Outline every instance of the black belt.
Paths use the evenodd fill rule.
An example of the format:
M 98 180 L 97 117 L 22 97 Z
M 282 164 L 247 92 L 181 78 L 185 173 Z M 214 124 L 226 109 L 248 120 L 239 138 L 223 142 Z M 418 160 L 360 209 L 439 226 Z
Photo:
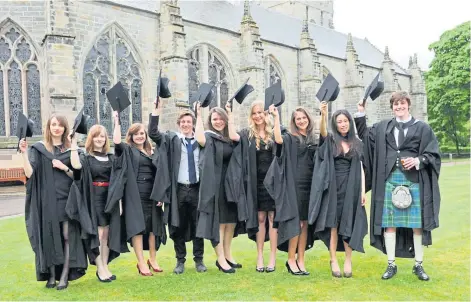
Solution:
M 185 188 L 190 188 L 199 187 L 199 181 L 198 183 L 188 184 L 186 184 L 178 183 L 178 186 L 187 187 Z

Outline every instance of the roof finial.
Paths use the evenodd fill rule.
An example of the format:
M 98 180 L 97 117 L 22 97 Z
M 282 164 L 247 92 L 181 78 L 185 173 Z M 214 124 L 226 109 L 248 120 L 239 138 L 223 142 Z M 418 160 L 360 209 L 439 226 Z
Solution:
M 384 61 L 389 61 L 392 59 L 390 59 L 388 46 L 386 46 L 385 49 L 384 57 Z
M 243 20 L 246 21 L 251 21 L 253 20 L 250 12 L 250 7 L 249 0 L 245 0 L 244 3 L 244 11 Z
M 302 32 L 309 32 L 308 16 L 308 12 L 309 8 L 307 4 L 306 7 L 306 12 L 305 19 L 303 23 L 303 27 Z
M 346 50 L 347 52 L 351 51 L 354 51 L 355 49 L 354 50 L 353 39 L 351 33 L 348 33 L 347 39 L 347 43 Z
M 414 53 L 413 59 L 413 63 L 416 67 L 418 64 L 418 58 L 417 53 Z
M 411 56 L 409 58 L 409 62 L 408 67 L 411 68 L 413 64 L 413 60 Z

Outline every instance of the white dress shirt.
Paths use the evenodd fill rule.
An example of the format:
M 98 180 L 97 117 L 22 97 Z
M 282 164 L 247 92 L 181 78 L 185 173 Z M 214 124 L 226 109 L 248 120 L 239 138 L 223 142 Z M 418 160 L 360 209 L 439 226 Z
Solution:
M 178 176 L 178 183 L 185 184 L 190 184 L 189 177 L 188 159 L 187 144 L 186 137 L 180 133 L 176 133 L 180 139 L 181 143 L 181 155 L 179 171 Z M 200 148 L 195 138 L 193 138 L 191 142 L 193 146 L 194 161 L 195 163 L 196 179 L 199 183 L 199 158 Z

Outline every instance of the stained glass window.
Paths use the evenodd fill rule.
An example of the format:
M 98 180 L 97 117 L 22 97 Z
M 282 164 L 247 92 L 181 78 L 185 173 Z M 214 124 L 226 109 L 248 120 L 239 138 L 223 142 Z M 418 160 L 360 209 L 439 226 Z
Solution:
M 189 82 L 189 89 L 190 105 L 192 105 L 194 93 L 196 93 L 201 82 L 206 82 L 214 85 L 213 89 L 214 97 L 213 101 L 209 106 L 209 108 L 218 107 L 224 107 L 229 97 L 229 86 L 228 84 L 229 80 L 227 76 L 226 66 L 221 62 L 221 58 L 212 50 L 206 47 L 204 48 L 200 46 L 192 50 L 189 55 L 189 72 L 188 76 Z M 202 79 L 203 75 L 202 70 L 208 70 L 207 79 Z M 201 59 L 207 56 L 208 60 L 205 62 Z M 204 57 L 201 52 L 208 50 Z
M 0 28 L 0 136 L 12 136 L 16 135 L 17 120 L 20 112 L 25 113 L 34 123 L 33 135 L 42 135 L 41 102 L 41 92 L 40 71 L 38 67 L 37 54 L 27 34 L 18 26 L 14 22 L 8 21 Z
M 132 50 L 128 41 L 125 40 L 124 35 L 116 25 L 113 25 L 99 36 L 86 58 L 84 66 L 83 81 L 83 89 L 85 113 L 90 115 L 89 127 L 98 123 L 104 126 L 111 136 L 112 130 L 112 109 L 106 97 L 106 92 L 115 84 L 120 81 L 128 92 L 128 96 L 131 103 L 127 110 L 120 113 L 121 126 L 123 135 L 125 135 L 131 123 L 142 122 L 142 79 L 139 65 L 136 60 L 135 54 Z

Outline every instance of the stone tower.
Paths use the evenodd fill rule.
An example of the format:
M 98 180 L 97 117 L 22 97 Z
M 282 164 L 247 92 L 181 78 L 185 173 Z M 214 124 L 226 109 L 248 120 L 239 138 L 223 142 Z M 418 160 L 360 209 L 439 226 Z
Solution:
M 299 104 L 307 109 L 316 116 L 318 116 L 319 108 L 319 103 L 316 99 L 315 94 L 320 86 L 321 80 L 319 56 L 314 42 L 309 33 L 309 7 L 305 6 L 305 16 L 302 29 L 300 41 L 300 55 L 299 68 L 300 90 Z
M 186 34 L 184 31 L 183 21 L 180 12 L 180 8 L 177 0 L 165 1 L 162 0 L 160 4 L 160 41 L 165 41 L 168 43 L 160 43 L 160 66 L 162 70 L 162 75 L 169 78 L 171 85 L 172 96 L 164 107 L 165 121 L 171 122 L 172 126 L 176 119 L 180 107 L 184 107 L 188 106 L 189 97 L 188 94 L 188 81 L 177 79 L 187 79 L 188 75 L 188 59 L 186 56 Z
M 350 112 L 356 112 L 356 105 L 358 101 L 362 98 L 362 94 L 364 90 L 362 75 L 363 74 L 360 62 L 356 51 L 354 47 L 352 35 L 349 32 L 347 39 L 346 51 L 345 74 L 345 86 L 341 89 L 342 93 L 342 98 L 338 101 L 343 101 L 344 103 L 342 107 L 346 109 Z
M 411 111 L 412 115 L 418 119 L 425 121 L 429 120 L 428 119 L 427 110 L 427 100 L 425 88 L 425 83 L 422 71 L 418 65 L 417 58 L 417 54 L 414 54 L 414 56 L 410 58 L 409 62 L 408 71 L 411 75 L 410 84 L 411 89 L 410 92 L 412 106 Z
M 239 114 L 234 115 L 237 120 L 241 121 L 240 125 L 245 126 L 245 121 L 250 104 L 257 99 L 262 100 L 264 99 L 265 80 L 264 79 L 264 51 L 263 44 L 260 38 L 259 27 L 252 17 L 250 11 L 250 4 L 248 0 L 245 0 L 244 5 L 244 14 L 240 26 L 240 33 L 241 33 L 239 42 L 240 52 L 240 63 L 239 76 L 236 89 L 245 82 L 246 79 L 250 77 L 249 84 L 253 86 L 254 90 L 251 94 L 248 95 L 240 107 L 235 100 L 233 105 Z

